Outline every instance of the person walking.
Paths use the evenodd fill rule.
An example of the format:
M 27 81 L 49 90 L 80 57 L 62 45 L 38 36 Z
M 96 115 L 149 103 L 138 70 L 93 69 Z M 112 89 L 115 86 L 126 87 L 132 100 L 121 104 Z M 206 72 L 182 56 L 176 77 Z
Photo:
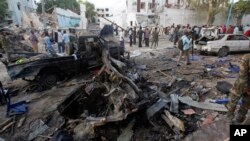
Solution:
M 154 48 L 158 47 L 159 35 L 159 30 L 158 32 L 157 27 L 155 27 L 155 29 L 152 34 L 152 42 L 151 47 L 152 49 L 154 45 Z
M 53 49 L 51 39 L 48 32 L 46 31 L 45 32 L 44 42 L 45 46 L 47 52 L 54 57 L 58 56 L 57 55 L 55 50 Z
M 142 27 L 140 27 L 138 33 L 139 42 L 138 47 L 142 47 L 142 40 L 143 34 Z
M 180 66 L 180 61 L 183 55 L 185 56 L 185 62 L 186 60 L 185 64 L 188 65 L 190 65 L 191 64 L 189 58 L 189 51 L 191 47 L 192 43 L 191 45 L 192 41 L 192 38 L 189 39 L 188 36 L 188 32 L 185 32 L 184 34 L 180 39 L 178 43 L 178 44 L 182 44 L 183 45 L 179 45 L 177 46 L 182 46 L 183 48 L 184 49 L 180 49 L 180 54 L 177 62 L 177 66 Z
M 31 43 L 33 51 L 36 53 L 38 53 L 38 39 L 34 33 L 33 29 L 32 31 L 31 29 L 29 39 Z
M 250 54 L 247 54 L 243 56 L 240 63 L 240 69 L 238 77 L 234 84 L 233 88 L 230 91 L 229 97 L 230 101 L 229 102 L 226 106 L 227 106 L 228 110 L 227 116 L 229 123 L 241 123 L 245 120 L 246 116 L 247 113 L 250 106 L 250 64 Z M 242 103 L 240 107 L 239 106 L 238 115 L 236 116 L 236 120 L 234 120 L 236 108 L 238 102 L 242 97 Z
M 65 52 L 65 48 L 63 38 L 63 34 L 62 36 L 61 30 L 58 30 L 58 40 L 57 38 L 58 44 L 58 52 L 60 53 L 64 53 Z
M 63 39 L 66 51 L 66 55 L 71 55 L 72 53 L 71 49 L 72 50 L 70 47 L 70 41 L 69 34 L 65 31 L 67 30 L 64 30 L 63 35 Z
M 149 47 L 149 42 L 150 32 L 148 28 L 149 27 L 147 27 L 144 32 L 144 36 L 145 44 L 146 47 Z

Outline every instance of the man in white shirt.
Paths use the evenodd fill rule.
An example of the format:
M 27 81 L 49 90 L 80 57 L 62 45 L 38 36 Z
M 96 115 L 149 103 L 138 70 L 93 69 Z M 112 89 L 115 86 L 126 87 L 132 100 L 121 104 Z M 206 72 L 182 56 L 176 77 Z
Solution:
M 65 49 L 64 44 L 63 36 L 60 29 L 59 31 L 58 29 L 58 52 L 60 53 L 64 53 Z
M 170 32 L 170 36 L 169 41 L 173 42 L 174 32 L 175 27 L 173 26 L 171 26 Z
M 239 33 L 239 29 L 238 26 L 235 26 L 233 33 L 234 34 L 238 34 Z

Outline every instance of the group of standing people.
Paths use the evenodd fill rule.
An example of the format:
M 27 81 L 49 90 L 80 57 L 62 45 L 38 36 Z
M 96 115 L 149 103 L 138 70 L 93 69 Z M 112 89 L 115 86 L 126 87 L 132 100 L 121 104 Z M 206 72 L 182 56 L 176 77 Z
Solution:
M 44 33 L 45 37 L 44 38 L 44 44 L 46 48 L 46 51 L 52 55 L 55 55 L 56 53 L 56 52 L 53 47 L 53 44 L 56 43 L 57 43 L 58 49 L 58 53 L 63 53 L 67 55 L 71 55 L 71 49 L 72 51 L 70 44 L 70 38 L 69 34 L 65 31 L 58 30 L 58 31 L 54 33 L 55 34 L 50 36 L 50 35 L 47 30 Z
M 244 25 L 238 25 L 236 26 L 230 25 L 227 27 L 224 25 L 223 25 L 219 27 L 219 33 L 222 34 L 244 34 L 246 36 L 250 37 L 250 25 L 242 26 Z
M 70 55 L 71 53 L 70 41 L 70 37 L 68 33 L 65 31 L 58 30 L 54 35 L 49 34 L 49 32 L 48 31 L 44 31 L 43 36 L 44 36 L 43 41 L 44 44 L 47 52 L 53 56 L 57 55 L 56 54 L 56 51 L 54 50 L 53 45 L 55 43 L 57 43 L 58 47 L 58 53 L 65 53 L 66 55 Z M 34 52 L 37 53 L 39 52 L 38 47 L 38 43 L 39 41 L 33 30 L 31 30 L 30 33 L 29 40 L 32 46 Z
M 147 27 L 144 29 L 141 28 L 143 27 L 139 27 L 139 28 L 138 32 L 136 27 L 133 28 L 135 29 L 129 28 L 128 33 L 130 45 L 131 48 L 134 45 L 132 44 L 136 45 L 136 41 L 138 37 L 138 47 L 142 47 L 143 42 L 145 43 L 145 47 L 149 47 L 149 45 L 150 37 L 152 36 L 151 40 L 152 40 L 151 48 L 156 48 L 158 46 L 159 38 L 159 31 L 157 27 L 154 28 L 152 32 L 152 28 L 150 31 L 148 27 Z
M 202 33 L 203 28 L 208 28 L 205 25 L 200 27 L 196 26 L 191 27 L 189 24 L 185 26 L 179 25 L 175 26 L 174 24 L 170 27 L 166 28 L 166 30 L 169 35 L 169 41 L 173 42 L 174 44 L 174 46 L 182 44 L 181 46 L 184 46 L 180 48 L 178 47 L 180 50 L 180 54 L 178 59 L 177 66 L 181 66 L 180 65 L 179 63 L 183 55 L 185 56 L 186 64 L 188 65 L 190 64 L 189 57 L 189 51 L 193 44 L 193 40 L 197 40 L 199 37 L 203 36 Z M 218 34 L 244 34 L 244 35 L 249 37 L 250 35 L 250 27 L 249 25 L 243 26 L 233 26 L 231 25 L 227 28 L 224 24 L 223 26 L 217 27 L 218 31 Z

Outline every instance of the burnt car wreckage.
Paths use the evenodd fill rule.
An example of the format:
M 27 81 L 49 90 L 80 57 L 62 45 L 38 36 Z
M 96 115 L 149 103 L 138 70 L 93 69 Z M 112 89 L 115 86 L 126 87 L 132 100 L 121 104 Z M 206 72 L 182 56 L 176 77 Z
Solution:
M 100 67 L 102 64 L 101 57 L 103 49 L 109 50 L 111 56 L 116 58 L 124 51 L 117 49 L 119 48 L 119 44 L 113 40 L 112 36 L 90 35 L 82 36 L 78 37 L 77 44 L 77 51 L 74 55 L 70 56 L 50 57 L 44 54 L 28 53 L 8 53 L 11 54 L 20 54 L 25 56 L 28 58 L 25 61 L 19 64 L 11 64 L 6 66 L 9 76 L 13 80 L 20 78 L 30 81 L 25 78 L 29 77 L 34 76 L 34 82 L 38 82 L 40 84 L 45 88 L 50 88 L 55 85 L 56 85 L 57 81 L 62 80 L 67 76 L 78 75 L 76 74 L 81 74 L 91 69 Z M 104 26 L 103 30 L 106 30 Z
M 89 80 L 84 80 L 83 83 L 78 83 L 72 84 L 77 86 L 70 94 L 66 95 L 60 103 L 55 106 L 57 110 L 53 110 L 45 114 L 41 117 L 35 117 L 42 121 L 43 132 L 39 129 L 27 129 L 15 136 L 9 138 L 16 140 L 56 140 L 55 138 L 61 138 L 78 141 L 89 140 L 107 140 L 111 141 L 116 140 L 120 141 L 139 140 L 151 141 L 154 140 L 180 140 L 198 128 L 196 122 L 200 119 L 193 116 L 185 115 L 179 112 L 181 108 L 186 109 L 191 108 L 187 105 L 182 103 L 178 103 L 178 97 L 172 94 L 178 93 L 182 96 L 189 90 L 194 87 L 184 80 L 178 81 L 174 78 L 165 85 L 160 84 L 159 88 L 154 89 L 155 83 L 148 81 L 140 75 L 139 70 L 136 66 L 135 62 L 119 55 L 116 44 L 107 39 L 104 39 L 98 36 L 83 36 L 79 38 L 78 44 L 84 46 L 86 45 L 85 39 L 94 38 L 95 41 L 99 41 L 104 44 L 94 49 L 94 53 L 87 49 L 82 51 L 80 50 L 84 48 L 79 47 L 79 56 L 83 55 L 87 60 L 76 60 L 73 56 L 65 57 L 48 58 L 32 61 L 26 64 L 13 65 L 13 68 L 22 66 L 30 69 L 22 72 L 14 73 L 13 78 L 21 78 L 32 75 L 39 75 L 39 72 L 32 73 L 32 66 L 39 70 L 41 70 L 36 63 L 41 61 L 42 67 L 52 63 L 54 67 L 60 61 L 64 62 L 57 67 L 67 67 L 66 63 L 72 64 L 73 60 L 76 66 L 82 66 L 76 71 L 81 71 L 90 67 L 99 67 L 98 72 Z M 94 56 L 92 61 L 88 56 Z M 3 136 L 8 138 L 10 134 Z M 27 120 L 27 124 L 32 124 Z M 72 74 L 77 72 L 69 72 Z M 160 71 L 165 76 L 166 74 Z

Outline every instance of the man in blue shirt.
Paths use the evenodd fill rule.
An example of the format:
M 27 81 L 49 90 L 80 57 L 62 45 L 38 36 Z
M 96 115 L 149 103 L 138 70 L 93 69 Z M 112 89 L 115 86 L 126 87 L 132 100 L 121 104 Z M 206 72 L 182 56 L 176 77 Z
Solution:
M 188 32 L 185 32 L 183 36 L 181 38 L 183 45 L 183 50 L 180 51 L 180 54 L 178 59 L 177 66 L 180 66 L 180 64 L 179 64 L 181 59 L 183 55 L 185 56 L 186 64 L 186 65 L 190 65 L 191 64 L 189 58 L 189 51 L 192 45 L 192 37 L 190 40 L 188 37 Z
M 56 52 L 53 48 L 52 46 L 51 39 L 49 36 L 49 33 L 46 31 L 45 33 L 44 42 L 46 49 L 49 54 L 53 56 L 57 56 Z

